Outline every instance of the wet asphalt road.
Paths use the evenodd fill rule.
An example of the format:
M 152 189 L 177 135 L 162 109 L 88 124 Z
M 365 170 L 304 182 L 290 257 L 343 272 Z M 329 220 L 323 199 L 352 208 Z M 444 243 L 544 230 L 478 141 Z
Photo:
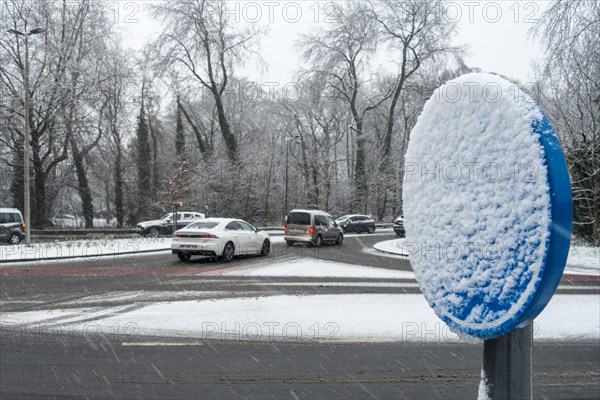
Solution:
M 319 344 L 208 342 L 174 342 L 170 344 L 154 345 L 150 342 L 127 344 L 108 337 L 84 339 L 78 336 L 37 337 L 33 334 L 19 336 L 7 335 L 0 346 L 0 397 L 7 399 L 113 399 L 388 399 L 476 399 L 482 356 L 482 346 L 474 344 Z M 534 346 L 534 399 L 597 399 L 600 392 L 600 351 L 597 343 L 541 343 Z
M 29 398 L 153 398 L 162 399 L 175 398 L 326 399 L 476 399 L 483 345 L 446 343 L 342 344 L 255 343 L 156 339 L 113 335 L 104 336 L 43 333 L 3 325 L 0 337 L 0 397 L 8 399 Z M 52 309 L 64 302 L 92 295 L 123 291 L 161 291 L 164 295 L 161 301 L 185 290 L 217 293 L 213 297 L 251 295 L 349 293 L 419 293 L 416 287 L 364 287 L 362 279 L 344 278 L 346 285 L 338 288 L 319 285 L 321 278 L 275 278 L 225 277 L 218 275 L 223 269 L 260 266 L 275 262 L 309 259 L 327 268 L 327 261 L 410 271 L 409 261 L 397 257 L 376 255 L 369 250 L 374 242 L 394 238 L 393 233 L 347 237 L 343 245 L 314 249 L 298 246 L 289 249 L 285 244 L 275 244 L 269 258 L 245 257 L 228 264 L 199 259 L 183 264 L 167 252 L 139 255 L 39 263 L 5 264 L 0 269 L 0 311 L 5 312 Z M 566 342 L 536 344 L 534 348 L 534 399 L 600 399 L 600 344 L 596 342 Z M 563 293 L 580 293 L 582 285 L 590 287 L 583 293 L 600 293 L 597 282 L 565 282 L 560 289 Z M 101 299 L 93 306 L 104 306 Z

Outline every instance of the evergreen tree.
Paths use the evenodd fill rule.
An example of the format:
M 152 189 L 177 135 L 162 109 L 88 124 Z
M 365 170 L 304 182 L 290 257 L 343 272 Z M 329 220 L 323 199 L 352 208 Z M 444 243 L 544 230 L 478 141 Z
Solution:
M 177 159 L 181 161 L 184 157 L 185 146 L 184 127 L 183 129 L 182 116 L 181 109 L 178 102 L 177 110 L 176 125 L 176 130 L 175 147 Z
M 147 215 L 149 202 L 149 196 L 151 195 L 152 175 L 152 158 L 148 127 L 145 115 L 144 106 L 142 101 L 136 134 L 137 138 L 137 156 L 138 194 L 137 192 L 139 210 L 138 211 L 138 218 L 143 218 Z
M 123 202 L 124 194 L 124 185 L 122 173 L 122 151 L 120 147 L 120 143 L 117 143 L 117 150 L 115 158 L 114 178 L 115 180 L 115 209 L 116 213 L 117 225 L 119 228 L 123 227 L 124 217 L 124 206 Z

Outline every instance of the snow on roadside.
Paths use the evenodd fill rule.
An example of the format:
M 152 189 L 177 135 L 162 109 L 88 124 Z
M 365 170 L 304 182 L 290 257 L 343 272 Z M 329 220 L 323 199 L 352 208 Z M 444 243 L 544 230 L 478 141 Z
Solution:
M 24 245 L 18 245 L 0 246 L 0 262 L 4 262 L 22 260 L 37 260 L 82 257 L 92 257 L 141 252 L 169 250 L 171 245 L 171 238 L 150 238 L 140 237 L 138 238 L 130 238 L 120 239 L 104 238 L 92 240 L 64 241 L 58 242 L 36 243 L 28 247 Z
M 106 310 L 85 308 L 7 313 L 0 313 L 0 323 L 5 326 L 17 326 L 21 324 L 34 324 L 38 330 L 40 326 L 51 326 L 51 331 L 106 333 L 114 332 L 115 327 L 127 328 L 127 341 L 140 335 L 232 340 L 348 342 L 458 342 L 459 338 L 436 316 L 423 296 L 419 294 L 342 294 L 338 295 L 325 295 L 254 297 L 185 301 L 157 303 L 137 308 L 128 308 L 121 306 Z M 600 340 L 600 298 L 596 295 L 556 295 L 535 322 L 534 333 L 536 340 Z
M 572 274 L 589 275 L 600 276 L 600 247 L 591 247 L 572 245 L 569 251 L 565 273 Z M 387 253 L 403 256 L 408 256 L 412 248 L 416 248 L 404 238 L 378 242 L 373 246 L 376 250 Z
M 253 265 L 230 268 L 218 271 L 211 271 L 210 275 L 262 277 L 264 276 L 273 277 L 307 277 L 330 278 L 360 278 L 383 279 L 409 279 L 414 280 L 416 275 L 411 271 L 395 270 L 338 263 L 316 258 L 290 259 L 284 262 L 272 263 L 261 266 Z
M 372 246 L 377 250 L 384 252 L 398 255 L 403 256 L 408 256 L 410 249 L 406 247 L 406 238 L 399 238 L 401 239 L 396 239 L 379 242 Z
M 600 247 L 571 246 L 570 249 L 565 272 L 573 274 L 595 275 L 600 277 Z

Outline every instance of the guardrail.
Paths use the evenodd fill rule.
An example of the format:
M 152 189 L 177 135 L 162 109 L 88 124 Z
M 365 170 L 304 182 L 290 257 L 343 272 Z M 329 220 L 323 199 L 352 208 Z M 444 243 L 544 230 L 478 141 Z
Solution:
M 122 228 L 118 229 L 114 228 L 101 228 L 87 229 L 72 228 L 68 229 L 35 229 L 31 230 L 31 234 L 35 236 L 64 236 L 75 235 L 79 236 L 102 235 L 126 235 L 137 234 L 136 229 L 130 228 Z M 281 226 L 268 226 L 266 227 L 256 227 L 260 230 L 265 231 L 282 231 L 285 229 Z M 376 228 L 388 228 L 392 227 L 392 223 L 384 223 L 380 224 L 376 224 Z
M 139 236 L 136 229 L 126 228 L 117 229 L 113 228 L 79 229 L 72 228 L 67 229 L 37 229 L 31 230 L 32 239 L 36 241 L 76 240 L 96 238 L 104 236 L 110 236 L 122 238 L 135 237 Z M 268 226 L 266 227 L 258 227 L 259 230 L 266 231 L 271 231 L 274 236 L 283 235 L 284 228 L 281 226 Z M 392 223 L 383 223 L 381 224 L 376 224 L 376 228 L 392 228 Z M 168 237 L 171 235 L 161 235 L 161 237 Z
M 84 229 L 72 228 L 70 229 L 32 229 L 31 232 L 32 235 L 72 235 L 70 234 L 79 235 L 108 234 L 135 234 L 137 229 L 132 229 L 124 228 L 120 229 L 110 228 L 104 228 Z

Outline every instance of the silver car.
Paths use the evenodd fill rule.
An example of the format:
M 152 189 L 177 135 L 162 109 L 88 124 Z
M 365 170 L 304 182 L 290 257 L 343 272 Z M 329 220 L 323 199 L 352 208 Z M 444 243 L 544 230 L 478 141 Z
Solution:
M 331 215 L 323 211 L 317 210 L 300 210 L 296 209 L 289 212 L 286 218 L 286 223 L 284 229 L 284 238 L 287 244 L 291 246 L 298 242 L 320 247 L 323 243 L 342 244 L 344 237 L 343 230 L 339 226 Z

